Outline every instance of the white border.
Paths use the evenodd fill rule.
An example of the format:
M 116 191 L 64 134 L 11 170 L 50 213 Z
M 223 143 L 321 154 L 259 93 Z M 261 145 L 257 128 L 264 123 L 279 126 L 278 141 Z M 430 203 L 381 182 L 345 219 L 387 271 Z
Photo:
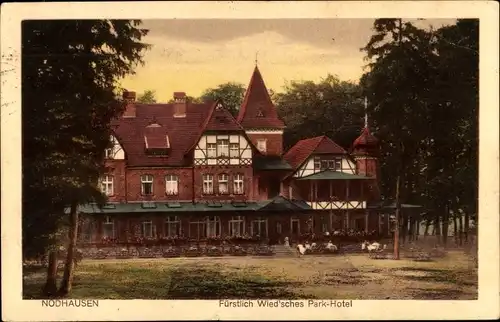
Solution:
M 434 2 L 414 1 L 387 1 L 365 2 L 358 1 L 302 2 L 170 2 L 16 3 L 3 3 L 1 7 L 1 69 L 6 72 L 1 79 L 1 104 L 8 104 L 1 109 L 1 140 L 3 150 L 1 156 L 2 206 L 2 320 L 110 320 L 201 319 L 267 319 L 271 318 L 281 320 L 324 319 L 469 319 L 494 318 L 499 316 L 499 192 L 499 163 L 498 45 L 498 3 L 493 1 L 438 1 Z M 20 45 L 21 41 L 20 24 L 23 19 L 97 19 L 110 17 L 126 19 L 205 18 L 377 18 L 386 17 L 419 18 L 480 18 L 480 159 L 479 254 L 480 269 L 479 278 L 479 300 L 472 301 L 354 301 L 354 308 L 342 309 L 319 308 L 315 309 L 289 309 L 277 308 L 229 309 L 219 308 L 217 301 L 160 301 L 140 300 L 118 301 L 100 301 L 100 307 L 91 309 L 65 308 L 42 308 L 39 301 L 22 301 L 21 296 L 21 179 L 21 120 Z

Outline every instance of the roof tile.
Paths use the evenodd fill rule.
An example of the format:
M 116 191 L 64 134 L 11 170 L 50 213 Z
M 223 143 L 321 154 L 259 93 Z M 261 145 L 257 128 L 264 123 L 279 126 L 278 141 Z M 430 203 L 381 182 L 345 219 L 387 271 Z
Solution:
M 284 122 L 279 117 L 275 107 L 272 102 L 261 74 L 257 66 L 256 66 L 253 73 L 237 118 L 237 120 L 243 128 L 284 128 L 285 126 Z

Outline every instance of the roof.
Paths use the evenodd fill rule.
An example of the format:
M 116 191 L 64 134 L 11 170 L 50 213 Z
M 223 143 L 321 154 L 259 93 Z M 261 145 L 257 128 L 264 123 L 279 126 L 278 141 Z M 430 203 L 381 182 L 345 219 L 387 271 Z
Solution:
M 284 122 L 279 117 L 275 107 L 270 98 L 268 91 L 261 74 L 257 66 L 256 65 L 253 73 L 242 104 L 240 108 L 237 120 L 243 128 L 284 128 L 285 126 Z
M 300 180 L 345 180 L 374 179 L 371 177 L 363 176 L 359 175 L 351 174 L 343 172 L 327 170 L 323 171 L 322 171 L 303 177 L 297 179 Z
M 295 145 L 286 152 L 283 158 L 294 168 L 292 169 L 297 169 L 303 163 L 314 153 L 348 154 L 341 146 L 340 146 L 333 141 L 326 135 L 311 138 L 298 141 Z
M 265 205 L 264 205 L 257 210 L 265 211 L 294 211 L 309 210 L 313 209 L 305 202 L 300 200 L 292 200 L 287 198 L 283 196 L 278 196 L 268 201 Z
M 126 152 L 127 160 L 129 166 L 184 166 L 185 152 L 189 150 L 196 142 L 203 131 L 203 125 L 214 107 L 214 103 L 208 103 L 196 104 L 189 102 L 186 103 L 186 117 L 174 117 L 174 104 L 142 104 L 133 102 L 136 109 L 136 117 L 132 117 L 116 119 L 112 123 L 114 134 Z M 145 153 L 145 139 L 146 129 L 152 122 L 162 126 L 158 129 L 152 130 L 161 132 L 159 133 L 158 140 L 163 133 L 167 134 L 171 147 L 168 155 L 151 157 Z M 163 141 L 157 142 L 156 137 L 154 141 L 160 145 Z M 150 140 L 148 135 L 148 145 Z
M 385 202 L 381 201 L 383 202 L 377 202 L 368 204 L 367 208 L 374 209 L 395 209 L 396 207 L 396 203 L 394 202 L 388 202 L 390 203 Z M 423 206 L 419 205 L 405 204 L 401 204 L 401 208 L 407 209 L 409 208 L 413 208 L 415 209 L 419 208 L 423 208 Z
M 220 202 L 214 201 L 193 203 L 189 201 L 175 202 L 155 202 L 121 203 L 110 203 L 106 205 L 101 209 L 95 204 L 80 205 L 78 211 L 85 214 L 108 214 L 147 213 L 161 212 L 164 213 L 182 213 L 205 212 L 219 212 L 230 211 L 234 212 L 253 211 L 272 211 L 295 210 L 307 210 L 312 208 L 306 202 L 298 200 L 291 200 L 281 196 L 268 200 L 253 202 L 236 201 L 230 202 Z M 66 213 L 70 212 L 68 207 Z
M 360 135 L 353 143 L 353 148 L 372 147 L 377 146 L 378 143 L 378 139 L 371 134 L 368 127 L 365 127 L 362 131 Z
M 238 124 L 236 120 L 232 115 L 225 107 L 221 101 L 217 101 L 211 108 L 210 112 L 202 127 L 204 131 L 244 131 L 242 127 Z
M 256 202 L 234 202 L 230 203 L 212 202 L 201 202 L 197 203 L 187 202 L 140 202 L 138 203 L 111 203 L 100 209 L 96 204 L 89 204 L 80 206 L 78 210 L 82 213 L 93 214 L 112 214 L 135 213 L 168 212 L 188 212 L 233 211 L 254 211 L 263 205 Z

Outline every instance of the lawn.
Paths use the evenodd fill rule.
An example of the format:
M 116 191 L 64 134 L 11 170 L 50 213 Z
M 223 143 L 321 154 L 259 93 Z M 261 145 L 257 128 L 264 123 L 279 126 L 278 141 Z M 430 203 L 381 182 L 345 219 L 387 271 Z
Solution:
M 126 260 L 85 260 L 77 267 L 73 287 L 72 298 L 111 299 L 211 299 L 232 298 L 263 299 L 267 298 L 280 299 L 326 298 L 353 299 L 459 299 L 468 300 L 477 299 L 477 272 L 470 260 L 463 252 L 449 252 L 446 257 L 437 259 L 431 262 L 417 262 L 404 259 L 398 261 L 369 259 L 366 254 L 324 257 L 314 256 L 279 258 L 227 257 L 217 258 L 134 259 Z M 36 269 L 24 271 L 24 299 L 40 298 L 40 290 L 44 281 L 44 270 Z

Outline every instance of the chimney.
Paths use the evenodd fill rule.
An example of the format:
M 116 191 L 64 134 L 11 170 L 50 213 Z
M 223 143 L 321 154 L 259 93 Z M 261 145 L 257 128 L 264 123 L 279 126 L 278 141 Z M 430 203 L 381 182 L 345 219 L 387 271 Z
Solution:
M 134 103 L 135 103 L 136 97 L 136 92 L 130 91 L 124 91 L 122 96 L 124 101 L 126 105 L 123 115 L 124 118 L 132 118 L 136 117 L 136 107 Z
M 124 91 L 123 93 L 123 97 L 124 101 L 133 102 L 136 100 L 136 92 L 132 91 Z
M 186 97 L 186 93 L 184 92 L 174 92 L 173 97 L 174 95 L 174 114 L 173 116 L 177 118 L 181 118 L 186 117 L 186 110 L 187 106 Z

